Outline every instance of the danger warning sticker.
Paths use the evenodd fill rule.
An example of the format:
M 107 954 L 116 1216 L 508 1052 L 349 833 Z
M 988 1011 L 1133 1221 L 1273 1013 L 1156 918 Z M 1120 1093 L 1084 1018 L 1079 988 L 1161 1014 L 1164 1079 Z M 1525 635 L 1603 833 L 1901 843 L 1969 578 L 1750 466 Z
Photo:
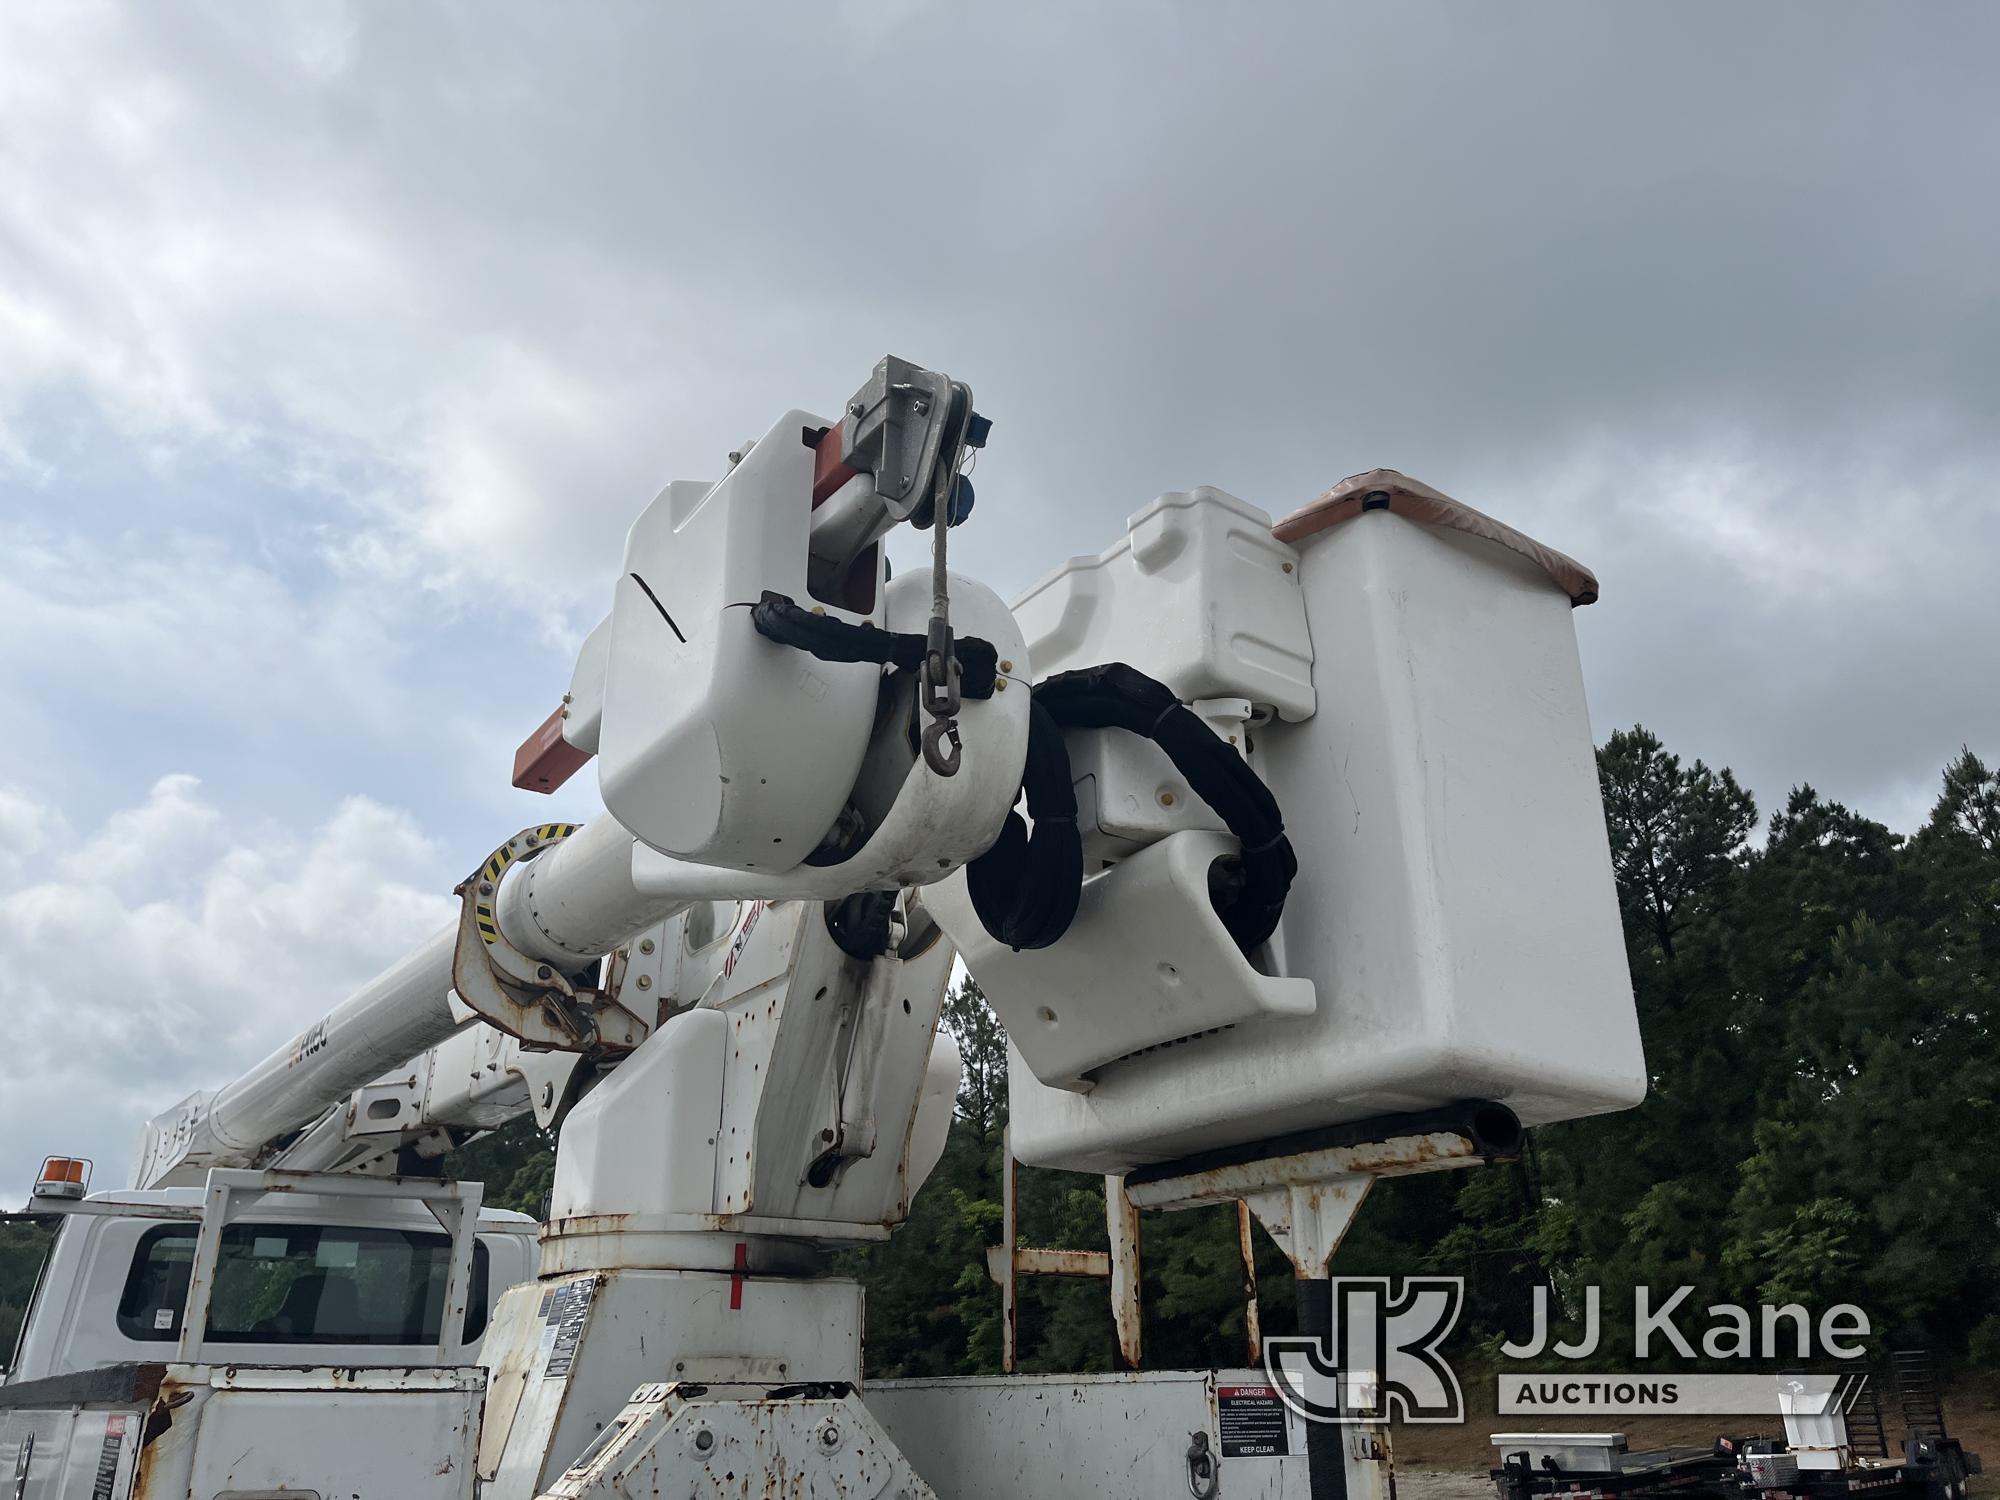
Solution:
M 1218 1434 L 1221 1457 L 1227 1458 L 1288 1456 L 1292 1451 L 1286 1407 L 1276 1387 L 1266 1385 L 1217 1386 Z

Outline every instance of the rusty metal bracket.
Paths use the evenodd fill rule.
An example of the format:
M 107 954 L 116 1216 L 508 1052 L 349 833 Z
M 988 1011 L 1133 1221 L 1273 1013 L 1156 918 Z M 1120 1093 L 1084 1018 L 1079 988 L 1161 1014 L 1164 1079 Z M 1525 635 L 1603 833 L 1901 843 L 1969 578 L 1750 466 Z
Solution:
M 1002 1289 L 1003 1373 L 1016 1373 L 1020 1276 L 1030 1275 L 1098 1279 L 1108 1282 L 1121 1367 L 1135 1371 L 1141 1366 L 1141 1267 L 1139 1214 L 1118 1175 L 1104 1177 L 1109 1251 L 1094 1251 L 1023 1247 L 1018 1244 L 1018 1167 L 1009 1142 L 1003 1145 L 1004 1200 L 1002 1245 L 986 1247 L 988 1276 Z
M 526 1049 L 581 1052 L 628 1051 L 642 1042 L 651 1029 L 616 1001 L 615 990 L 581 986 L 553 966 L 526 956 L 505 939 L 496 914 L 499 884 L 516 864 L 525 863 L 575 832 L 577 824 L 550 823 L 523 830 L 494 851 L 453 890 L 461 902 L 452 967 L 453 986 L 461 1002 L 498 1029 L 519 1039 Z M 623 972 L 617 954 L 607 967 Z
M 1246 1366 L 1253 1368 L 1261 1366 L 1263 1355 L 1258 1277 L 1253 1231 L 1254 1219 L 1249 1203 L 1239 1199 L 1235 1205 L 1238 1246 L 1245 1314 Z
M 1321 1279 L 1373 1183 L 1380 1177 L 1439 1171 L 1510 1158 L 1520 1153 L 1522 1134 L 1518 1119 L 1504 1105 L 1474 1100 L 1432 1111 L 1379 1117 L 1332 1128 L 1233 1147 L 1134 1170 L 1124 1182 L 1132 1201 L 1143 1208 L 1173 1210 L 1232 1201 L 1243 1203 L 1285 1251 L 1300 1279 Z M 1249 1277 L 1255 1278 L 1247 1227 L 1239 1212 L 1239 1239 Z

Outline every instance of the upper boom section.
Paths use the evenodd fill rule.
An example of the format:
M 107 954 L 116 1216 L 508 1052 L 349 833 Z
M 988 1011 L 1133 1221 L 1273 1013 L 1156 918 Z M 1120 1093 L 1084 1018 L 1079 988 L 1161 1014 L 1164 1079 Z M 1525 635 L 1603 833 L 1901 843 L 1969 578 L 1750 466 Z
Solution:
M 545 824 L 501 845 L 459 886 L 463 916 L 222 1090 L 194 1095 L 147 1125 L 133 1179 L 140 1186 L 197 1179 L 207 1167 L 265 1163 L 330 1110 L 361 1107 L 355 1092 L 481 1019 L 533 1046 L 613 1058 L 639 1044 L 658 1021 L 654 999 L 621 992 L 627 940 L 707 897 L 844 894 L 938 878 L 990 841 L 1015 794 L 1025 739 L 1026 696 L 993 702 L 990 647 L 984 700 L 959 707 L 960 649 L 948 621 L 951 602 L 1027 664 L 1004 606 L 970 579 L 890 585 L 881 540 L 896 524 L 963 520 L 971 499 L 959 469 L 988 431 L 963 383 L 888 357 L 833 418 L 790 410 L 757 442 L 734 454 L 721 481 L 670 483 L 636 521 L 612 588 L 613 612 L 587 644 L 566 704 L 522 754 L 543 771 L 516 780 L 546 791 L 605 744 L 600 782 L 610 813 L 580 830 Z M 910 720 L 919 717 L 919 688 L 965 753 L 962 776 L 931 770 L 895 725 L 878 723 L 884 657 L 840 659 L 855 648 L 922 659 L 924 643 L 940 648 L 899 674 Z M 760 634 L 752 608 L 778 600 L 783 630 L 798 616 L 867 631 L 817 655 Z M 634 840 L 648 863 L 639 879 Z

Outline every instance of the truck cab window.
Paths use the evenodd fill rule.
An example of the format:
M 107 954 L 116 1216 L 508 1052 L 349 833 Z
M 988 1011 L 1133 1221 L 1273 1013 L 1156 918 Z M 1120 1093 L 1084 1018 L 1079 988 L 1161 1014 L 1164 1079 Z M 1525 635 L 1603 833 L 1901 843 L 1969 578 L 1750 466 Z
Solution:
M 46 1269 L 60 1221 L 22 1216 L 0 1221 L 0 1353 L 6 1360 L 0 1371 L 18 1368 L 20 1339 Z
M 224 1229 L 205 1337 L 212 1340 L 249 1344 L 425 1345 L 437 1342 L 451 1243 L 445 1234 L 374 1227 L 239 1223 Z M 197 1238 L 197 1226 L 175 1223 L 148 1230 L 136 1248 L 117 1311 L 119 1331 L 136 1341 L 177 1341 Z M 485 1244 L 475 1241 L 463 1339 L 469 1343 L 483 1332 L 487 1316 L 488 1258 Z

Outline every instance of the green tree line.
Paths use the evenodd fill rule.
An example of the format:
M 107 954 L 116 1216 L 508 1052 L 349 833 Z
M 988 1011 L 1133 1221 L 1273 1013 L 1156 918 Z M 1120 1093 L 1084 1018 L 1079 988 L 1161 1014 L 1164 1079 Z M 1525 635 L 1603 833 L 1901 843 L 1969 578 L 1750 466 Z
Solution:
M 1586 1285 L 1602 1288 L 1608 1351 L 1623 1351 L 1633 1287 L 1695 1287 L 1687 1303 L 1856 1303 L 1870 1316 L 1873 1348 L 1929 1347 L 1956 1364 L 2000 1371 L 2000 1174 L 1991 1155 L 2000 1064 L 1993 1014 L 2000 955 L 2000 777 L 1967 750 L 1948 766 L 1926 824 L 1906 837 L 1801 785 L 1766 822 L 1731 772 L 1681 760 L 1642 727 L 1613 734 L 1598 754 L 1606 820 L 1652 1089 L 1638 1109 L 1533 1131 L 1518 1163 L 1385 1181 L 1374 1190 L 1333 1264 L 1336 1275 L 1447 1274 L 1468 1279 L 1460 1336 L 1473 1354 L 1526 1333 L 1532 1287 L 1547 1282 L 1572 1313 Z M 868 1287 L 867 1362 L 876 1377 L 992 1372 L 1000 1365 L 1000 1304 L 983 1253 L 1000 1239 L 1006 1102 L 1004 1037 L 973 982 L 950 994 L 946 1018 L 966 1062 L 946 1155 L 891 1242 L 829 1258 Z M 1145 1363 L 1161 1367 L 1241 1364 L 1245 1315 L 1234 1214 L 1226 1208 L 1144 1217 Z M 1021 1295 L 1021 1366 L 1032 1370 L 1105 1370 L 1115 1358 L 1107 1295 L 1102 1284 L 1029 1278 Z M 1103 1193 L 1097 1179 L 1023 1169 L 1018 1192 L 1023 1243 L 1103 1249 Z M 487 1202 L 536 1212 L 550 1183 L 552 1150 L 524 1121 L 462 1152 L 458 1170 L 487 1183 Z M 1266 1333 L 1294 1328 L 1294 1289 L 1284 1259 L 1258 1231 L 1259 1313 Z M 0 1236 L 0 1336 L 33 1276 L 26 1235 Z

